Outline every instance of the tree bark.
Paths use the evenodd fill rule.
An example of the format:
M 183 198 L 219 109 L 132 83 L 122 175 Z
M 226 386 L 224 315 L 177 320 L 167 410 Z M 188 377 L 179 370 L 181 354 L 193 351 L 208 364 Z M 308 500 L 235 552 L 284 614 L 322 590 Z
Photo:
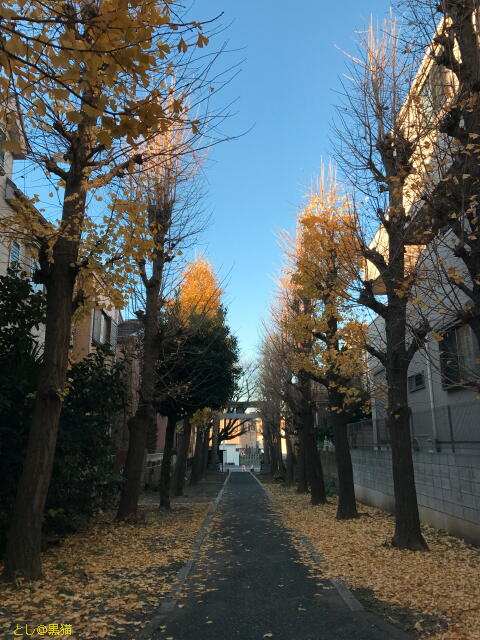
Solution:
M 278 472 L 285 475 L 286 470 L 285 465 L 283 460 L 282 447 L 282 439 L 279 426 L 278 428 L 278 434 L 275 441 L 275 444 L 277 460 Z
M 316 436 L 313 424 L 313 414 L 310 423 L 306 423 L 305 438 L 305 458 L 307 479 L 310 486 L 311 502 L 312 505 L 323 504 L 327 501 L 320 455 L 317 447 Z
M 389 428 L 392 450 L 392 462 L 395 504 L 395 529 L 392 544 L 400 549 L 421 550 L 428 550 L 428 547 L 422 535 L 421 531 L 415 483 L 409 418 L 410 414 L 407 397 L 407 370 L 391 367 L 387 368 L 388 395 L 387 423 Z
M 196 435 L 194 456 L 192 466 L 192 472 L 190 480 L 190 485 L 196 485 L 199 481 L 201 477 L 202 473 L 203 444 L 204 436 L 204 430 L 202 427 L 198 427 Z
M 281 445 L 280 419 L 280 415 L 276 414 L 270 426 L 271 439 L 272 453 L 273 467 L 272 471 L 275 473 L 284 474 L 285 472 L 285 465 L 284 467 Z
M 183 429 L 177 449 L 177 457 L 173 475 L 172 488 L 174 496 L 182 496 L 185 484 L 185 476 L 192 428 L 190 416 L 184 417 Z
M 345 412 L 331 411 L 331 414 L 334 430 L 335 457 L 338 477 L 338 505 L 336 517 L 339 521 L 358 517 L 355 494 L 353 476 L 353 471 L 350 450 L 347 433 L 347 428 L 348 416 Z M 330 406 L 338 408 L 343 406 L 343 399 L 338 391 L 331 389 L 329 393 Z
M 215 418 L 213 423 L 212 438 L 212 455 L 210 463 L 213 470 L 215 473 L 218 469 L 218 457 L 219 435 L 219 422 L 218 418 Z
M 285 436 L 286 440 L 286 447 L 287 451 L 286 464 L 286 485 L 291 486 L 294 481 L 294 472 L 295 458 L 291 438 L 287 432 Z
M 320 456 L 318 451 L 316 434 L 315 430 L 313 405 L 311 395 L 311 381 L 309 376 L 305 371 L 300 371 L 298 375 L 299 382 L 299 386 L 301 393 L 301 405 L 299 408 L 299 414 L 301 418 L 302 426 L 305 462 L 307 480 L 310 487 L 311 499 L 311 504 L 313 505 L 326 503 L 326 493 Z
M 265 415 L 262 415 L 262 432 L 264 449 L 263 458 L 263 465 L 264 469 L 268 469 L 268 473 L 272 473 L 271 456 L 270 438 L 270 434 L 268 428 L 267 419 Z
M 163 252 L 163 241 L 170 225 L 171 212 L 168 208 L 164 209 L 151 206 L 149 210 L 149 223 L 152 229 L 154 224 L 158 222 L 160 230 L 155 238 L 157 246 L 153 260 L 151 277 L 147 277 L 144 266 L 141 268 L 146 297 L 145 312 L 143 316 L 144 332 L 142 350 L 142 360 L 139 392 L 139 402 L 135 414 L 129 421 L 129 439 L 127 457 L 124 471 L 125 481 L 122 491 L 116 519 L 121 520 L 135 517 L 137 512 L 138 500 L 141 490 L 141 479 L 143 468 L 144 452 L 147 445 L 148 433 L 152 431 L 156 413 L 153 407 L 155 387 L 155 369 L 160 353 L 160 344 L 157 323 L 159 304 L 160 290 L 162 282 L 165 259 Z
M 301 494 L 308 493 L 308 489 L 306 467 L 305 442 L 305 433 L 303 427 L 298 430 L 298 450 L 296 470 L 297 472 L 297 493 Z
M 386 374 L 388 394 L 387 424 L 390 432 L 392 451 L 392 462 L 395 504 L 395 531 L 392 541 L 393 545 L 402 549 L 421 550 L 429 550 L 421 531 L 414 475 L 409 418 L 410 412 L 408 405 L 408 368 L 410 360 L 407 350 L 406 328 L 407 324 L 407 302 L 405 296 L 398 296 L 397 283 L 403 281 L 405 268 L 404 259 L 404 237 L 402 236 L 404 216 L 400 215 L 397 221 L 392 215 L 392 226 L 389 231 L 389 256 L 398 256 L 389 266 L 389 278 L 386 284 L 388 303 L 388 308 L 385 320 L 386 346 Z M 400 197 L 392 197 L 391 201 L 398 211 L 402 211 Z
M 178 418 L 177 414 L 171 413 L 168 417 L 166 432 L 165 437 L 165 442 L 160 475 L 160 507 L 168 510 L 171 508 L 170 497 L 171 469 L 171 464 L 176 425 Z
M 86 179 L 81 170 L 75 171 L 73 166 L 69 173 L 65 190 L 62 220 L 63 235 L 59 235 L 53 248 L 53 262 L 49 265 L 46 283 L 46 315 L 44 352 L 23 468 L 19 482 L 7 537 L 4 569 L 6 577 L 11 580 L 18 578 L 29 580 L 40 579 L 42 572 L 40 560 L 43 513 L 51 479 L 62 401 L 62 394 L 65 389 L 73 310 L 73 300 L 79 245 L 79 240 L 70 238 L 78 237 L 84 216 L 86 197 Z
M 204 434 L 203 440 L 202 453 L 202 472 L 201 474 L 204 478 L 208 469 L 208 460 L 209 446 L 210 434 L 209 436 L 210 429 L 207 429 Z

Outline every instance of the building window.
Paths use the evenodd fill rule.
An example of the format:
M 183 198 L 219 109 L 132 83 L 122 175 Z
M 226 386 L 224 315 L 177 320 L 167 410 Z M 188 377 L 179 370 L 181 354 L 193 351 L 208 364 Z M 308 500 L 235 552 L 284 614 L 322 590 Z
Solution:
M 422 112 L 427 122 L 428 122 L 438 115 L 443 106 L 446 99 L 446 95 L 445 91 L 446 85 L 445 67 L 435 64 L 433 64 L 419 92 Z
M 408 377 L 408 388 L 409 392 L 413 392 L 425 388 L 425 379 L 424 374 L 425 373 L 421 372 Z
M 39 268 L 39 264 L 37 260 L 33 259 L 32 258 L 31 269 L 31 276 L 30 285 L 33 291 L 38 292 L 43 292 L 44 290 L 44 284 L 35 282 L 33 279 L 35 273 Z
M 443 334 L 443 338 L 440 344 L 440 353 L 442 377 L 442 382 L 444 387 L 449 387 L 478 380 L 480 373 L 480 351 L 478 342 L 470 326 L 465 324 L 460 326 L 453 327 Z
M 15 264 L 19 265 L 20 261 L 20 247 L 19 243 L 15 242 L 13 242 L 11 246 L 10 251 L 9 265 L 12 266 Z
M 94 343 L 103 345 L 104 344 L 110 343 L 112 322 L 110 317 L 103 311 L 95 308 L 94 313 L 93 325 L 92 340 L 93 344 Z

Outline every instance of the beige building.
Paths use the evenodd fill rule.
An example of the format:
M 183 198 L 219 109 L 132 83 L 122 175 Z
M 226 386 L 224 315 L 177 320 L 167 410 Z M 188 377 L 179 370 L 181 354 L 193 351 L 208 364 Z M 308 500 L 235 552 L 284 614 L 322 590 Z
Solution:
M 16 264 L 29 275 L 33 274 L 35 263 L 32 253 L 33 246 L 28 241 L 27 234 L 22 234 L 17 225 L 16 218 L 16 212 L 19 202 L 26 197 L 13 181 L 14 161 L 25 158 L 27 150 L 21 126 L 21 121 L 17 120 L 14 125 L 7 130 L 0 125 L 0 142 L 13 138 L 20 143 L 21 151 L 15 153 L 0 150 L 0 275 L 4 275 L 9 267 Z M 98 307 L 81 316 L 74 324 L 72 331 L 72 356 L 74 360 L 79 360 L 92 351 L 96 345 L 110 343 L 114 349 L 116 342 L 117 326 L 121 319 L 120 310 L 114 309 L 105 296 L 98 294 Z M 96 281 L 93 289 L 102 292 L 101 277 L 93 275 Z M 48 224 L 39 212 L 34 209 L 34 213 L 42 224 Z M 38 339 L 43 342 L 44 332 L 40 327 Z M 43 289 L 43 285 L 32 285 L 37 289 Z

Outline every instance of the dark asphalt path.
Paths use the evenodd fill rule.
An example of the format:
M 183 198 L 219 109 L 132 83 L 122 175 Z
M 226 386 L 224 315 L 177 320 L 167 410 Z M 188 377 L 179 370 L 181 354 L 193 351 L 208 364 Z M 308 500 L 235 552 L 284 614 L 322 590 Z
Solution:
M 200 555 L 185 585 L 184 595 L 159 629 L 151 636 L 155 640 L 225 640 L 231 638 L 241 640 L 261 640 L 265 637 L 275 640 L 406 640 L 410 637 L 394 628 L 381 618 L 365 611 L 351 611 L 330 582 L 312 577 L 291 542 L 289 536 L 262 489 L 250 473 L 232 473 L 212 524 L 211 531 L 204 541 Z

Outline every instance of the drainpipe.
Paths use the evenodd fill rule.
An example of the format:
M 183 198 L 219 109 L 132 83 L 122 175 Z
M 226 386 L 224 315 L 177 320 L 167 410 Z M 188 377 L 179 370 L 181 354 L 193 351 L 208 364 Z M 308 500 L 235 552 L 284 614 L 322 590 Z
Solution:
M 434 398 L 432 377 L 431 356 L 430 343 L 426 341 L 426 360 L 428 383 L 429 397 L 430 403 L 430 407 L 432 419 L 432 434 L 433 438 L 432 447 L 430 451 L 432 453 L 438 450 L 437 445 L 437 423 L 436 418 Z

